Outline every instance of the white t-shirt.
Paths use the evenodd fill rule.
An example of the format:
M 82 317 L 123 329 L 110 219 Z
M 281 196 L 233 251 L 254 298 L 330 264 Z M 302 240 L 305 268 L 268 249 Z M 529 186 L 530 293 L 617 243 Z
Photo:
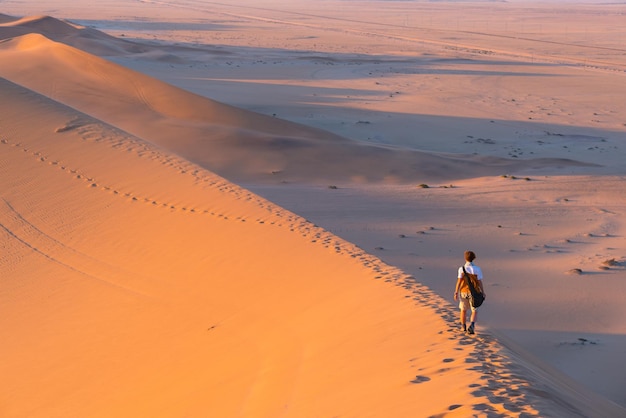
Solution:
M 483 276 L 481 268 L 469 262 L 466 262 L 464 266 L 468 274 L 474 274 L 477 276 L 478 280 L 482 280 Z M 461 266 L 458 270 L 458 278 L 463 278 L 464 276 L 463 269 Z

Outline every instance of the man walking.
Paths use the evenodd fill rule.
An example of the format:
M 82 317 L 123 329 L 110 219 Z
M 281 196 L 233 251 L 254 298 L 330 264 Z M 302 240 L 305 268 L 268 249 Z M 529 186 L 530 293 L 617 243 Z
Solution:
M 486 297 L 482 282 L 483 276 L 481 268 L 473 264 L 476 254 L 472 251 L 465 251 L 464 255 L 466 264 L 458 269 L 456 285 L 454 295 L 454 300 L 459 301 L 460 315 L 460 320 L 463 331 L 473 335 L 477 316 L 477 309 L 470 305 L 470 299 L 471 295 L 465 277 L 466 272 L 473 284 L 477 284 L 477 289 Z M 469 327 L 466 325 L 467 313 L 471 309 L 470 323 Z

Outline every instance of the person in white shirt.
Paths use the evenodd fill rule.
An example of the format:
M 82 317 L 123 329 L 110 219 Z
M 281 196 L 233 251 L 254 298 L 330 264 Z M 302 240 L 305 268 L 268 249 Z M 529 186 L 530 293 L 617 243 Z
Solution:
M 464 269 L 468 274 L 473 283 L 477 283 L 478 290 L 486 297 L 482 283 L 483 275 L 481 268 L 473 263 L 476 256 L 473 251 L 465 251 L 464 255 L 466 263 L 458 269 L 456 285 L 454 295 L 454 300 L 459 301 L 460 315 L 460 319 L 462 330 L 470 334 L 474 334 L 474 329 L 477 316 L 477 308 L 471 307 L 470 300 L 471 295 L 465 279 Z M 470 325 L 466 327 L 467 313 L 471 309 Z

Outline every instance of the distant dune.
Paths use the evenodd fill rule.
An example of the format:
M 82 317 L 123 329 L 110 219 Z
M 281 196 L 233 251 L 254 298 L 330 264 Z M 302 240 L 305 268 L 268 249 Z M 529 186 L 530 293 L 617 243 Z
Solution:
M 150 50 L 149 46 L 144 46 L 108 35 L 100 31 L 48 16 L 39 16 L 20 18 L 13 18 L 2 14 L 0 18 L 0 39 L 12 38 L 29 34 L 39 34 L 53 41 L 63 43 L 96 55 L 117 55 L 125 53 L 142 53 Z
M 466 155 L 452 155 L 423 152 L 390 146 L 363 144 L 323 131 L 232 107 L 182 90 L 67 45 L 81 46 L 83 40 L 101 39 L 106 41 L 103 48 L 95 48 L 100 56 L 109 53 L 107 36 L 94 30 L 77 29 L 72 25 L 48 17 L 18 20 L 0 25 L 5 41 L 0 46 L 0 55 L 5 63 L 0 69 L 0 75 L 69 106 L 77 108 L 112 125 L 166 148 L 204 167 L 233 180 L 306 181 L 340 182 L 344 181 L 400 183 L 435 181 L 491 175 L 530 168 L 582 165 L 572 160 L 539 158 L 522 160 Z M 53 42 L 44 35 L 49 34 L 64 43 Z M 41 77 L 43 71 L 48 77 Z

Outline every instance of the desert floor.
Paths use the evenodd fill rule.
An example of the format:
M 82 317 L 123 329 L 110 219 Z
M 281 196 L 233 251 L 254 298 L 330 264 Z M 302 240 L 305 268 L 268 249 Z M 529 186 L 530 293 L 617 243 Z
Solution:
M 398 155 L 389 159 L 365 152 L 362 160 L 350 160 L 350 150 L 312 146 L 309 133 L 304 143 L 281 142 L 278 137 L 247 153 L 226 148 L 227 162 L 186 140 L 200 132 L 192 119 L 166 133 L 161 126 L 152 126 L 139 110 L 135 119 L 132 106 L 100 108 L 97 99 L 64 92 L 65 80 L 48 87 L 44 80 L 29 78 L 19 66 L 0 68 L 0 75 L 177 154 L 284 208 L 397 268 L 432 290 L 446 309 L 455 306 L 451 296 L 464 249 L 474 250 L 485 273 L 486 303 L 480 310 L 478 332 L 498 341 L 525 359 L 545 366 L 554 376 L 564 376 L 625 408 L 626 306 L 620 304 L 626 292 L 626 194 L 623 189 L 626 169 L 626 8 L 623 4 L 389 2 L 331 1 L 319 2 L 243 1 L 232 4 L 186 0 L 127 3 L 113 1 L 97 6 L 60 1 L 18 1 L 0 3 L 0 13 L 15 16 L 51 15 L 147 47 L 135 53 L 111 43 L 86 44 L 85 51 L 206 98 L 273 118 L 277 123 L 292 122 L 318 130 L 326 142 L 338 137 Z M 165 138 L 167 134 L 186 135 L 183 146 Z M 288 156 L 270 160 L 272 153 Z

